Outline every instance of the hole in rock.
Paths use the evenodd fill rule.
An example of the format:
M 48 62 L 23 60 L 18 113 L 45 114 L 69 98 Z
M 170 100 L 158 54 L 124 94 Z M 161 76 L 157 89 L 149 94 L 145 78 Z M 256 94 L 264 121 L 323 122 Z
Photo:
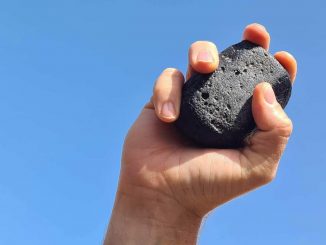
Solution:
M 207 99 L 209 98 L 209 93 L 205 92 L 202 93 L 202 98 L 206 100 Z

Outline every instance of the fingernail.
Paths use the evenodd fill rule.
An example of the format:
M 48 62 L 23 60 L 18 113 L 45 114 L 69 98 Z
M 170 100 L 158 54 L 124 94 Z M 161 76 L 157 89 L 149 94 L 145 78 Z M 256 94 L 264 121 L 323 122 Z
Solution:
M 166 102 L 162 105 L 161 114 L 162 116 L 166 118 L 174 118 L 176 113 L 175 112 L 174 106 L 172 102 Z
M 198 53 L 197 58 L 197 62 L 208 62 L 212 63 L 214 62 L 214 58 L 210 51 L 206 50 L 202 50 Z
M 276 98 L 273 90 L 270 84 L 266 84 L 264 91 L 264 98 L 267 103 L 272 105 L 276 102 Z

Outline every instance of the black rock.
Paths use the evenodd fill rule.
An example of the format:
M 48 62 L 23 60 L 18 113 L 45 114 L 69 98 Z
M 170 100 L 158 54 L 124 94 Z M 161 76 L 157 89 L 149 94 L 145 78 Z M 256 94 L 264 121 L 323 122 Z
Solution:
M 291 84 L 288 72 L 282 66 L 276 59 L 262 48 L 248 41 L 243 41 L 224 50 L 219 56 L 220 60 L 218 69 L 214 72 L 210 74 L 195 74 L 186 82 L 183 88 L 180 116 L 176 122 L 176 125 L 182 133 L 196 142 L 200 145 L 208 147 L 225 148 L 237 148 L 243 146 L 245 137 L 253 131 L 256 126 L 252 114 L 251 104 L 253 92 L 256 85 L 263 81 L 267 82 L 271 84 L 276 95 L 278 101 L 284 109 L 291 94 Z

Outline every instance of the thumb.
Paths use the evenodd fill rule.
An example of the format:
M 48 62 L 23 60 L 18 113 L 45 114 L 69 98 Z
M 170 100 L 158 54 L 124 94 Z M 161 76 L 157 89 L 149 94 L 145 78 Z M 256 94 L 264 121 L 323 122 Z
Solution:
M 248 145 L 244 150 L 246 158 L 249 162 L 250 169 L 253 174 L 261 179 L 265 183 L 270 182 L 275 177 L 277 169 L 278 163 L 284 150 L 292 131 L 292 123 L 276 99 L 273 89 L 269 83 L 261 83 L 256 86 L 253 94 L 252 107 L 253 116 L 257 126 L 258 130 L 248 141 Z

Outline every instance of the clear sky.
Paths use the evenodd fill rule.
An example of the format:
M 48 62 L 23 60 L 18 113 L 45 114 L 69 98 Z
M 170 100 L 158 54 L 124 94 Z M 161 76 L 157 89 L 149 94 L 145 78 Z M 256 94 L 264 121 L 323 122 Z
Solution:
M 77 0 L 42 1 L 38 0 L 1 0 L 0 5 L 0 244 L 13 245 L 101 244 L 112 208 L 118 179 L 121 149 L 126 132 L 151 94 L 153 83 L 164 67 L 177 67 L 185 72 L 187 61 L 187 51 L 190 44 L 197 40 L 213 40 L 221 50 L 240 40 L 243 28 L 249 23 L 258 22 L 266 26 L 272 36 L 271 51 L 288 50 L 298 59 L 298 74 L 291 99 L 286 109 L 294 123 L 294 132 L 281 162 L 277 178 L 269 185 L 220 207 L 209 215 L 201 230 L 200 244 L 221 244 L 225 245 L 326 244 L 326 168 L 325 139 L 326 135 L 325 82 L 326 30 L 325 1 L 286 1 L 275 0 L 271 1 L 161 0 L 99 0 L 95 1 Z

